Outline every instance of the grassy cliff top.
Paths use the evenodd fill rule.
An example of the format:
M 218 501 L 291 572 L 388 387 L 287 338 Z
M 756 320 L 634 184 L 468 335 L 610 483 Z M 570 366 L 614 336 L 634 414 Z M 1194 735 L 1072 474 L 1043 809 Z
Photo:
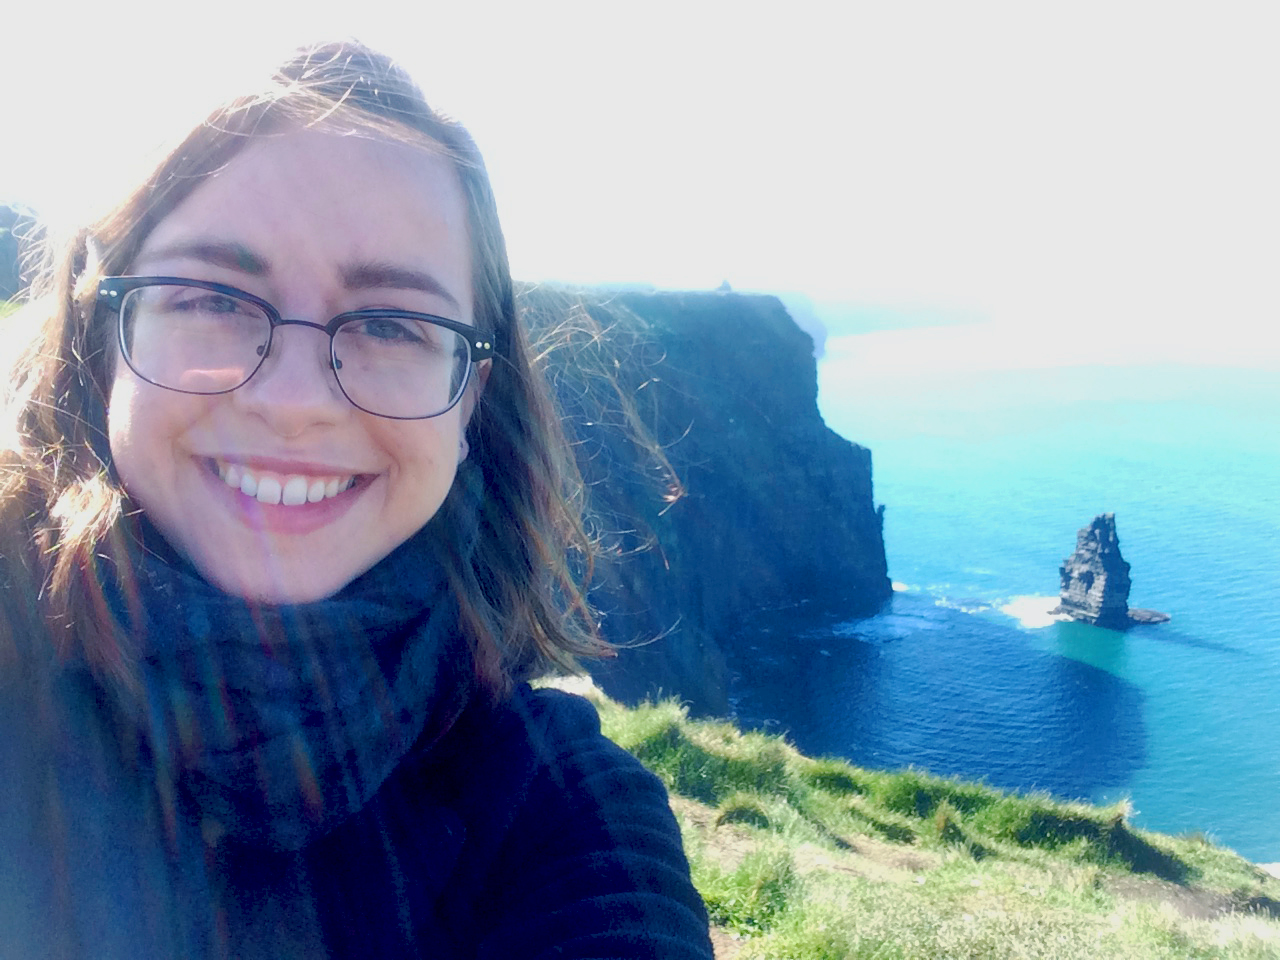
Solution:
M 864 770 L 837 759 L 805 757 L 779 737 L 740 731 L 730 724 L 691 720 L 675 700 L 626 709 L 582 679 L 551 683 L 588 696 L 600 712 L 604 731 L 665 781 L 684 834 L 695 882 L 709 908 L 718 958 L 798 960 L 941 958 L 1052 958 L 1056 960 L 1177 958 L 1280 958 L 1280 880 L 1202 836 L 1172 837 L 1130 827 L 1127 804 L 1104 807 L 1058 802 L 1042 794 L 1013 794 L 974 783 L 911 772 Z

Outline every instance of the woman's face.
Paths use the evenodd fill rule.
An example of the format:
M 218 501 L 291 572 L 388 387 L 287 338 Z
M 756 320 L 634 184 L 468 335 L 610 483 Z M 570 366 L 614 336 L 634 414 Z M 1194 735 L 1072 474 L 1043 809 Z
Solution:
M 109 406 L 109 436 L 114 462 L 127 491 L 174 547 L 185 554 L 209 581 L 231 593 L 276 602 L 304 602 L 333 594 L 424 526 L 444 501 L 464 452 L 463 433 L 488 366 L 476 372 L 463 400 L 445 414 L 426 420 L 390 420 L 362 412 L 345 399 L 330 368 L 327 335 L 310 327 L 277 327 L 268 359 L 248 383 L 230 393 L 208 397 L 182 394 L 143 382 L 118 359 Z M 368 307 L 400 308 L 472 323 L 471 265 L 466 201 L 450 164 L 419 149 L 366 137 L 299 131 L 256 140 L 176 207 L 148 237 L 129 273 L 190 278 L 227 283 L 270 301 L 285 318 L 324 323 L 338 313 Z M 324 495 L 297 505 L 269 502 L 291 485 Z M 253 498 L 228 482 L 260 490 Z

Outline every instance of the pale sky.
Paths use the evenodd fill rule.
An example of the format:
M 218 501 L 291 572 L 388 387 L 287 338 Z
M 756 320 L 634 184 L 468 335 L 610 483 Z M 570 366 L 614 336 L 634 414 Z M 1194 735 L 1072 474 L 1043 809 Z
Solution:
M 78 13 L 52 2 L 5 14 L 6 58 L 0 65 L 0 200 L 23 200 L 56 218 L 103 191 L 95 181 L 129 166 L 182 118 L 223 90 L 230 75 L 316 36 L 354 35 L 402 59 L 435 103 L 471 127 L 489 161 L 517 277 L 710 288 L 727 279 L 736 289 L 802 292 L 813 299 L 975 317 L 988 341 L 1046 351 L 1065 339 L 1109 338 L 1117 354 L 1280 367 L 1280 110 L 1280 14 L 1273 3 L 979 2 L 804 3 L 781 5 L 711 2 L 439 4 L 229 2 L 193 8 L 125 0 Z M 943 352 L 959 358 L 984 340 L 961 333 Z

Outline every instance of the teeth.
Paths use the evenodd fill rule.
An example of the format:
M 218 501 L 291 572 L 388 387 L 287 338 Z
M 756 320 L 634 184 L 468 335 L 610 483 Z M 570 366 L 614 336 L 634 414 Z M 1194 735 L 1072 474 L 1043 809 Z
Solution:
M 241 464 L 215 461 L 218 474 L 227 485 L 264 504 L 292 506 L 319 502 L 324 499 L 332 498 L 352 487 L 355 481 L 355 476 L 333 477 L 311 477 L 300 475 L 282 476 L 256 473 Z
M 263 477 L 258 481 L 256 498 L 261 504 L 276 505 L 280 503 L 282 490 L 280 482 L 272 477 Z
M 306 478 L 299 476 L 291 476 L 284 485 L 281 495 L 281 502 L 288 506 L 298 505 L 307 502 L 309 485 Z

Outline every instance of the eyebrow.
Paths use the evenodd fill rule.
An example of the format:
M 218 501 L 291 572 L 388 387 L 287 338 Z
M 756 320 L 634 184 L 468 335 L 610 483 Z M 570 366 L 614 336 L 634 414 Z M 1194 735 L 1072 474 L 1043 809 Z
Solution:
M 142 260 L 186 259 L 199 261 L 254 276 L 263 276 L 270 272 L 270 263 L 240 243 L 198 239 L 175 243 L 150 252 L 144 256 Z
M 427 272 L 384 262 L 362 262 L 345 267 L 342 272 L 342 281 L 347 290 L 358 290 L 384 288 L 416 290 L 439 297 L 457 310 L 461 310 L 460 303 L 441 282 Z
M 415 290 L 439 297 L 456 310 L 462 310 L 459 301 L 441 282 L 427 272 L 382 261 L 369 261 L 352 264 L 343 268 L 341 278 L 345 289 L 352 291 L 383 288 Z M 267 276 L 271 271 L 271 263 L 240 243 L 203 239 L 195 239 L 166 246 L 147 254 L 144 260 L 187 259 L 201 262 L 253 276 Z

